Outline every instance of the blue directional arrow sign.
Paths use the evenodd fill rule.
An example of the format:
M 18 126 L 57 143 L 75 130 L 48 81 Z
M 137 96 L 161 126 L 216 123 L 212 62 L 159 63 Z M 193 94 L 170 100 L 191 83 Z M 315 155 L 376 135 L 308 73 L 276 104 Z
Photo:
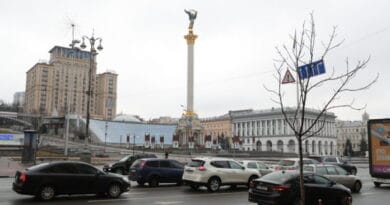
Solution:
M 318 60 L 320 61 L 313 62 L 310 64 L 308 64 L 298 67 L 298 70 L 300 79 L 303 79 L 312 77 L 318 75 L 323 74 L 326 72 L 323 60 Z

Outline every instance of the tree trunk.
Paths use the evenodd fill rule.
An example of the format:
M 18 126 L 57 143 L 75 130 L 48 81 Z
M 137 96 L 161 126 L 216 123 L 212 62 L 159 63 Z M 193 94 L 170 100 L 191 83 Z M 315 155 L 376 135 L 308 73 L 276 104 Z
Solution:
M 300 181 L 300 191 L 301 205 L 305 205 L 305 196 L 304 183 L 303 176 L 304 178 L 303 171 L 303 160 L 302 143 L 302 136 L 298 136 L 298 140 L 299 154 L 299 163 Z

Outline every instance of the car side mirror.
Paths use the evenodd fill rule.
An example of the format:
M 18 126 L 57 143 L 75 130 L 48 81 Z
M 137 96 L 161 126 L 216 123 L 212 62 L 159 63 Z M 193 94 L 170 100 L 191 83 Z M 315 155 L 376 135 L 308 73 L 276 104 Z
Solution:
M 245 170 L 245 167 L 242 166 L 242 168 L 241 166 L 242 170 Z

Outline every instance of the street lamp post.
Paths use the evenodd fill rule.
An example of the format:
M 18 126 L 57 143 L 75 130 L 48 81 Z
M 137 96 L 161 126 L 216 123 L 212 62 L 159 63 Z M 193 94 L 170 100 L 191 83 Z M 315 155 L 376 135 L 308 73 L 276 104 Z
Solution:
M 104 149 L 104 153 L 106 153 L 107 138 L 107 133 L 108 123 L 106 120 L 105 125 L 105 140 Z
M 88 146 L 89 132 L 90 111 L 90 107 L 91 95 L 93 94 L 92 87 L 92 71 L 95 58 L 98 53 L 97 50 L 99 50 L 100 52 L 103 48 L 101 44 L 102 40 L 102 38 L 95 38 L 93 34 L 92 33 L 92 37 L 83 36 L 82 39 L 82 43 L 80 46 L 81 49 L 85 49 L 87 47 L 85 43 L 85 39 L 90 45 L 89 65 L 88 84 L 88 89 L 86 93 L 87 95 L 87 108 L 86 129 L 86 134 L 84 142 L 85 144 L 84 154 L 85 156 L 84 161 L 90 162 L 90 151 Z M 96 41 L 99 41 L 99 46 L 98 44 L 97 49 L 96 51 L 95 46 Z

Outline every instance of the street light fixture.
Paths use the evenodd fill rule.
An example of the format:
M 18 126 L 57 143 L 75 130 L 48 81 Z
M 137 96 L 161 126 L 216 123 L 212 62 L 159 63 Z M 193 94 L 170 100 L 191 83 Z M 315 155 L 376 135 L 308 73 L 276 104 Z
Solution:
M 90 151 L 88 146 L 89 132 L 90 111 L 90 106 L 91 96 L 93 93 L 91 80 L 92 82 L 92 70 L 95 57 L 98 53 L 97 50 L 99 50 L 100 52 L 103 48 L 101 44 L 102 42 L 102 38 L 95 38 L 93 33 L 91 37 L 83 36 L 82 39 L 82 43 L 80 46 L 81 49 L 85 49 L 87 47 L 85 43 L 85 41 L 89 42 L 90 46 L 90 52 L 89 59 L 90 67 L 89 65 L 88 85 L 88 89 L 86 93 L 87 95 L 87 108 L 86 129 L 86 134 L 84 142 L 85 144 L 84 154 L 85 156 L 84 161 L 90 162 Z M 96 51 L 95 46 L 96 41 L 99 41 L 99 46 L 98 44 L 97 49 Z

